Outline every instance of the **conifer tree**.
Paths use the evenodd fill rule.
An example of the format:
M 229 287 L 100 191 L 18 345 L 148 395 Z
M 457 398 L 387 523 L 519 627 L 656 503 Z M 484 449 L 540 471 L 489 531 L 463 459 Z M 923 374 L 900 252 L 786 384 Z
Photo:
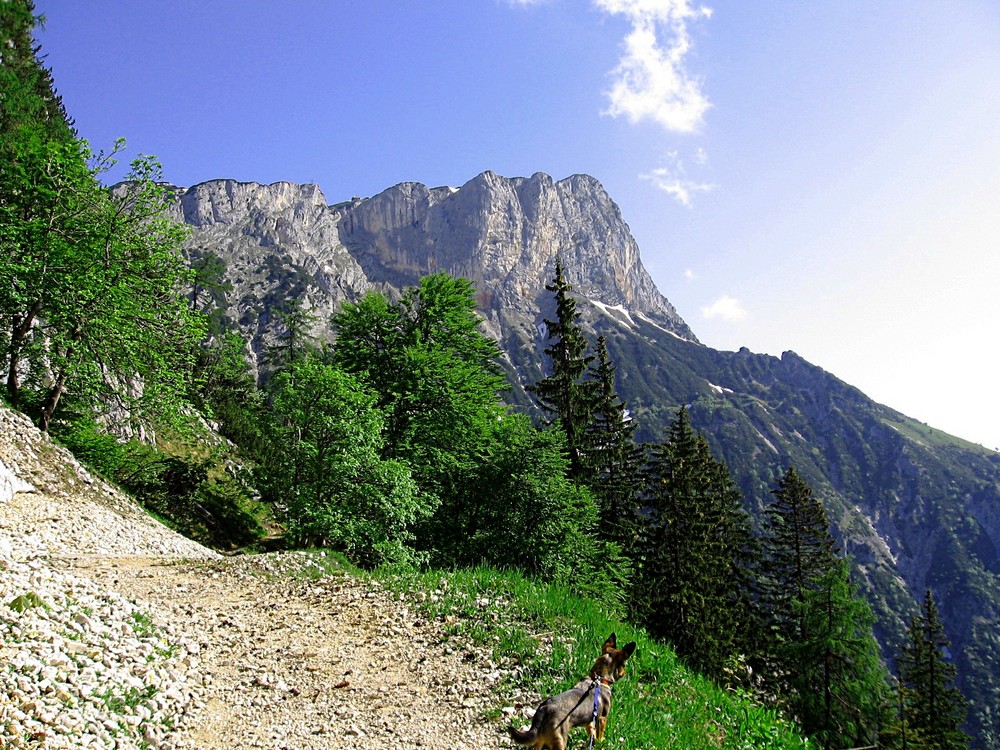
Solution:
M 837 545 L 830 532 L 830 528 L 823 505 L 813 494 L 811 488 L 791 466 L 772 492 L 775 501 L 765 510 L 763 543 L 764 574 L 761 581 L 762 593 L 761 603 L 770 626 L 778 638 L 787 641 L 798 640 L 801 630 L 800 618 L 792 603 L 802 601 L 808 588 L 834 567 L 838 560 Z
M 800 600 L 793 603 L 799 616 L 800 630 L 798 639 L 783 644 L 788 663 L 795 666 L 790 672 L 791 701 L 792 711 L 805 732 L 827 750 L 843 747 L 846 743 L 853 747 L 872 746 L 877 742 L 888 711 L 888 673 L 881 661 L 878 644 L 872 633 L 874 618 L 870 607 L 850 582 L 847 560 L 840 558 L 826 573 L 810 581 Z
M 901 731 L 905 738 L 905 745 L 910 750 L 964 750 L 969 747 L 970 738 L 961 728 L 966 718 L 968 703 L 955 684 L 957 669 L 947 658 L 948 641 L 932 593 L 927 589 L 920 615 L 912 619 L 908 629 L 908 640 L 898 661 L 901 711 Z
M 637 617 L 655 636 L 666 639 L 692 667 L 715 679 L 721 678 L 727 662 L 738 653 L 738 632 L 746 623 L 748 585 L 745 579 L 752 542 L 749 517 L 740 502 L 740 495 L 725 465 L 713 457 L 706 440 L 695 433 L 686 410 L 682 409 L 670 430 L 668 442 L 653 448 L 647 471 L 647 511 L 638 546 L 635 594 L 633 598 Z
M 554 281 L 545 288 L 556 296 L 556 320 L 545 319 L 551 345 L 543 351 L 551 360 L 552 374 L 528 388 L 535 396 L 542 411 L 559 424 L 566 436 L 570 478 L 579 481 L 586 480 L 587 465 L 586 461 L 588 428 L 595 408 L 597 383 L 585 377 L 594 357 L 587 353 L 588 342 L 578 322 L 580 317 L 575 300 L 571 295 L 572 287 L 566 279 L 561 259 L 557 258 Z
M 823 505 L 793 468 L 789 468 L 773 492 L 775 499 L 765 512 L 762 564 L 758 618 L 768 637 L 761 641 L 765 651 L 756 656 L 767 689 L 807 732 L 826 748 L 840 747 L 846 737 L 856 747 L 876 742 L 885 719 L 889 677 L 881 663 L 878 648 L 872 632 L 873 618 L 870 608 L 849 580 L 848 564 L 838 552 Z
M 618 395 L 615 382 L 616 368 L 609 356 L 605 337 L 601 335 L 598 339 L 596 366 L 592 368 L 593 378 L 598 385 L 598 397 L 588 440 L 590 485 L 600 504 L 601 532 L 605 537 L 628 547 L 635 541 L 638 508 L 637 497 L 639 489 L 642 455 L 633 438 L 637 424 L 629 413 L 627 405 Z

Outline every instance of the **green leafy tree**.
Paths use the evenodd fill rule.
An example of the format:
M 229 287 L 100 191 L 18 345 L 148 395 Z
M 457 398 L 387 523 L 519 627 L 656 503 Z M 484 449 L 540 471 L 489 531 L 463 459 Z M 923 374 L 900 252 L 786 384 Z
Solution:
M 612 610 L 621 611 L 627 593 L 630 566 L 617 544 L 599 538 L 595 505 L 589 491 L 568 480 L 564 436 L 559 430 L 538 430 L 525 414 L 509 414 L 491 422 L 475 454 L 475 466 L 461 492 L 438 509 L 428 535 L 434 549 L 433 563 L 440 566 L 473 566 L 483 564 L 501 568 L 514 568 L 550 581 L 564 584 L 579 593 L 593 597 Z
M 114 154 L 93 156 L 85 142 L 74 139 L 48 74 L 25 54 L 25 11 L 30 15 L 30 3 L 4 3 L 3 15 L 5 44 L 2 68 L 4 120 L 0 127 L 0 246 L 6 261 L 0 265 L 0 320 L 3 324 L 3 353 L 8 398 L 17 406 L 25 399 L 38 414 L 40 427 L 46 429 L 66 392 L 80 403 L 107 412 L 136 415 L 140 407 L 154 408 L 164 415 L 178 412 L 196 341 L 202 337 L 201 321 L 187 310 L 180 291 L 187 271 L 178 251 L 184 230 L 167 216 L 167 194 L 160 182 L 159 164 L 146 156 L 134 160 L 128 184 L 112 191 L 100 185 L 99 176 L 114 163 Z
M 579 324 L 580 315 L 576 307 L 576 300 L 571 296 L 572 287 L 565 277 L 561 259 L 557 258 L 554 281 L 545 288 L 555 295 L 555 319 L 545 319 L 551 344 L 543 351 L 551 360 L 551 374 L 529 388 L 534 395 L 542 411 L 565 432 L 571 479 L 585 482 L 589 479 L 587 462 L 589 429 L 596 405 L 598 382 L 586 377 L 594 357 L 587 353 L 589 344 Z
M 961 728 L 967 717 L 968 703 L 955 684 L 957 669 L 947 657 L 949 643 L 932 594 L 928 589 L 925 595 L 920 614 L 912 619 L 908 628 L 908 640 L 898 660 L 898 679 L 901 709 L 901 736 L 908 750 L 964 750 L 969 747 L 970 738 Z
M 749 608 L 747 574 L 752 568 L 753 543 L 749 517 L 739 501 L 741 496 L 724 464 L 713 457 L 706 440 L 695 433 L 686 409 L 681 409 L 671 428 L 667 442 L 652 449 L 648 469 L 645 523 L 638 546 L 634 607 L 638 617 L 653 635 L 668 640 L 690 665 L 709 676 L 721 680 L 727 663 L 740 654 L 739 631 L 746 626 Z
M 356 378 L 311 356 L 296 360 L 275 378 L 273 401 L 273 447 L 270 460 L 265 460 L 260 479 L 270 498 L 285 508 L 290 533 L 297 543 L 328 545 L 344 551 L 355 563 L 371 566 L 387 562 L 406 563 L 416 560 L 412 546 L 412 526 L 429 511 L 403 462 L 382 458 L 382 416 L 375 406 L 375 399 Z
M 356 376 L 376 395 L 376 405 L 384 416 L 384 456 L 407 462 L 422 491 L 439 502 L 458 493 L 474 467 L 473 457 L 489 424 L 505 413 L 499 395 L 507 387 L 499 365 L 499 346 L 481 332 L 473 285 L 467 280 L 441 273 L 422 277 L 419 286 L 405 290 L 400 301 L 394 304 L 378 293 L 367 294 L 356 304 L 346 304 L 331 322 L 337 336 L 333 351 L 333 362 Z

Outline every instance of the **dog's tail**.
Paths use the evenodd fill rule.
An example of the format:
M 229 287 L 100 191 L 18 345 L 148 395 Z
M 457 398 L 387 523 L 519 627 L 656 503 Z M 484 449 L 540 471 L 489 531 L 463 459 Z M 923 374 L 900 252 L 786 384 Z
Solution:
M 534 742 L 538 735 L 538 731 L 536 727 L 532 726 L 527 730 L 523 731 L 515 729 L 513 726 L 509 726 L 508 730 L 511 737 L 514 742 L 519 745 L 526 745 Z

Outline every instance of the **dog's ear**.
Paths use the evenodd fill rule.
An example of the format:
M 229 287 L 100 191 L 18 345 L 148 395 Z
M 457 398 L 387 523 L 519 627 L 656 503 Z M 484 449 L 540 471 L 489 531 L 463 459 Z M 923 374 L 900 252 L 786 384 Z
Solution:
M 607 639 L 603 645 L 602 653 L 606 653 L 612 650 L 617 650 L 616 641 L 616 633 L 612 632 Z
M 626 660 L 628 658 L 635 652 L 637 643 L 633 641 L 628 643 L 621 649 L 621 652 Z

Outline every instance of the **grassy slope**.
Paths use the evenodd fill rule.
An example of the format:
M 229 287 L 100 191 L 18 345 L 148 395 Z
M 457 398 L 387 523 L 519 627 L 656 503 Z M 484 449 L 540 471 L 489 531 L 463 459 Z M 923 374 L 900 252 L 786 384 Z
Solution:
M 619 645 L 634 639 L 639 648 L 628 664 L 628 675 L 615 686 L 615 701 L 605 742 L 624 750 L 681 748 L 688 750 L 703 748 L 807 748 L 811 746 L 796 733 L 792 725 L 746 699 L 718 687 L 684 668 L 670 648 L 651 640 L 645 633 L 611 617 L 595 605 L 557 587 L 540 584 L 517 574 L 482 568 L 452 572 L 433 571 L 419 575 L 387 575 L 383 582 L 432 617 L 445 622 L 446 637 L 458 644 L 469 641 L 492 649 L 494 662 L 514 670 L 501 688 L 506 695 L 524 692 L 546 695 L 565 690 L 587 673 L 609 632 L 617 632 Z M 586 747 L 586 735 L 578 729 L 570 747 Z M 504 696 L 498 695 L 494 719 L 506 723 L 500 712 Z

